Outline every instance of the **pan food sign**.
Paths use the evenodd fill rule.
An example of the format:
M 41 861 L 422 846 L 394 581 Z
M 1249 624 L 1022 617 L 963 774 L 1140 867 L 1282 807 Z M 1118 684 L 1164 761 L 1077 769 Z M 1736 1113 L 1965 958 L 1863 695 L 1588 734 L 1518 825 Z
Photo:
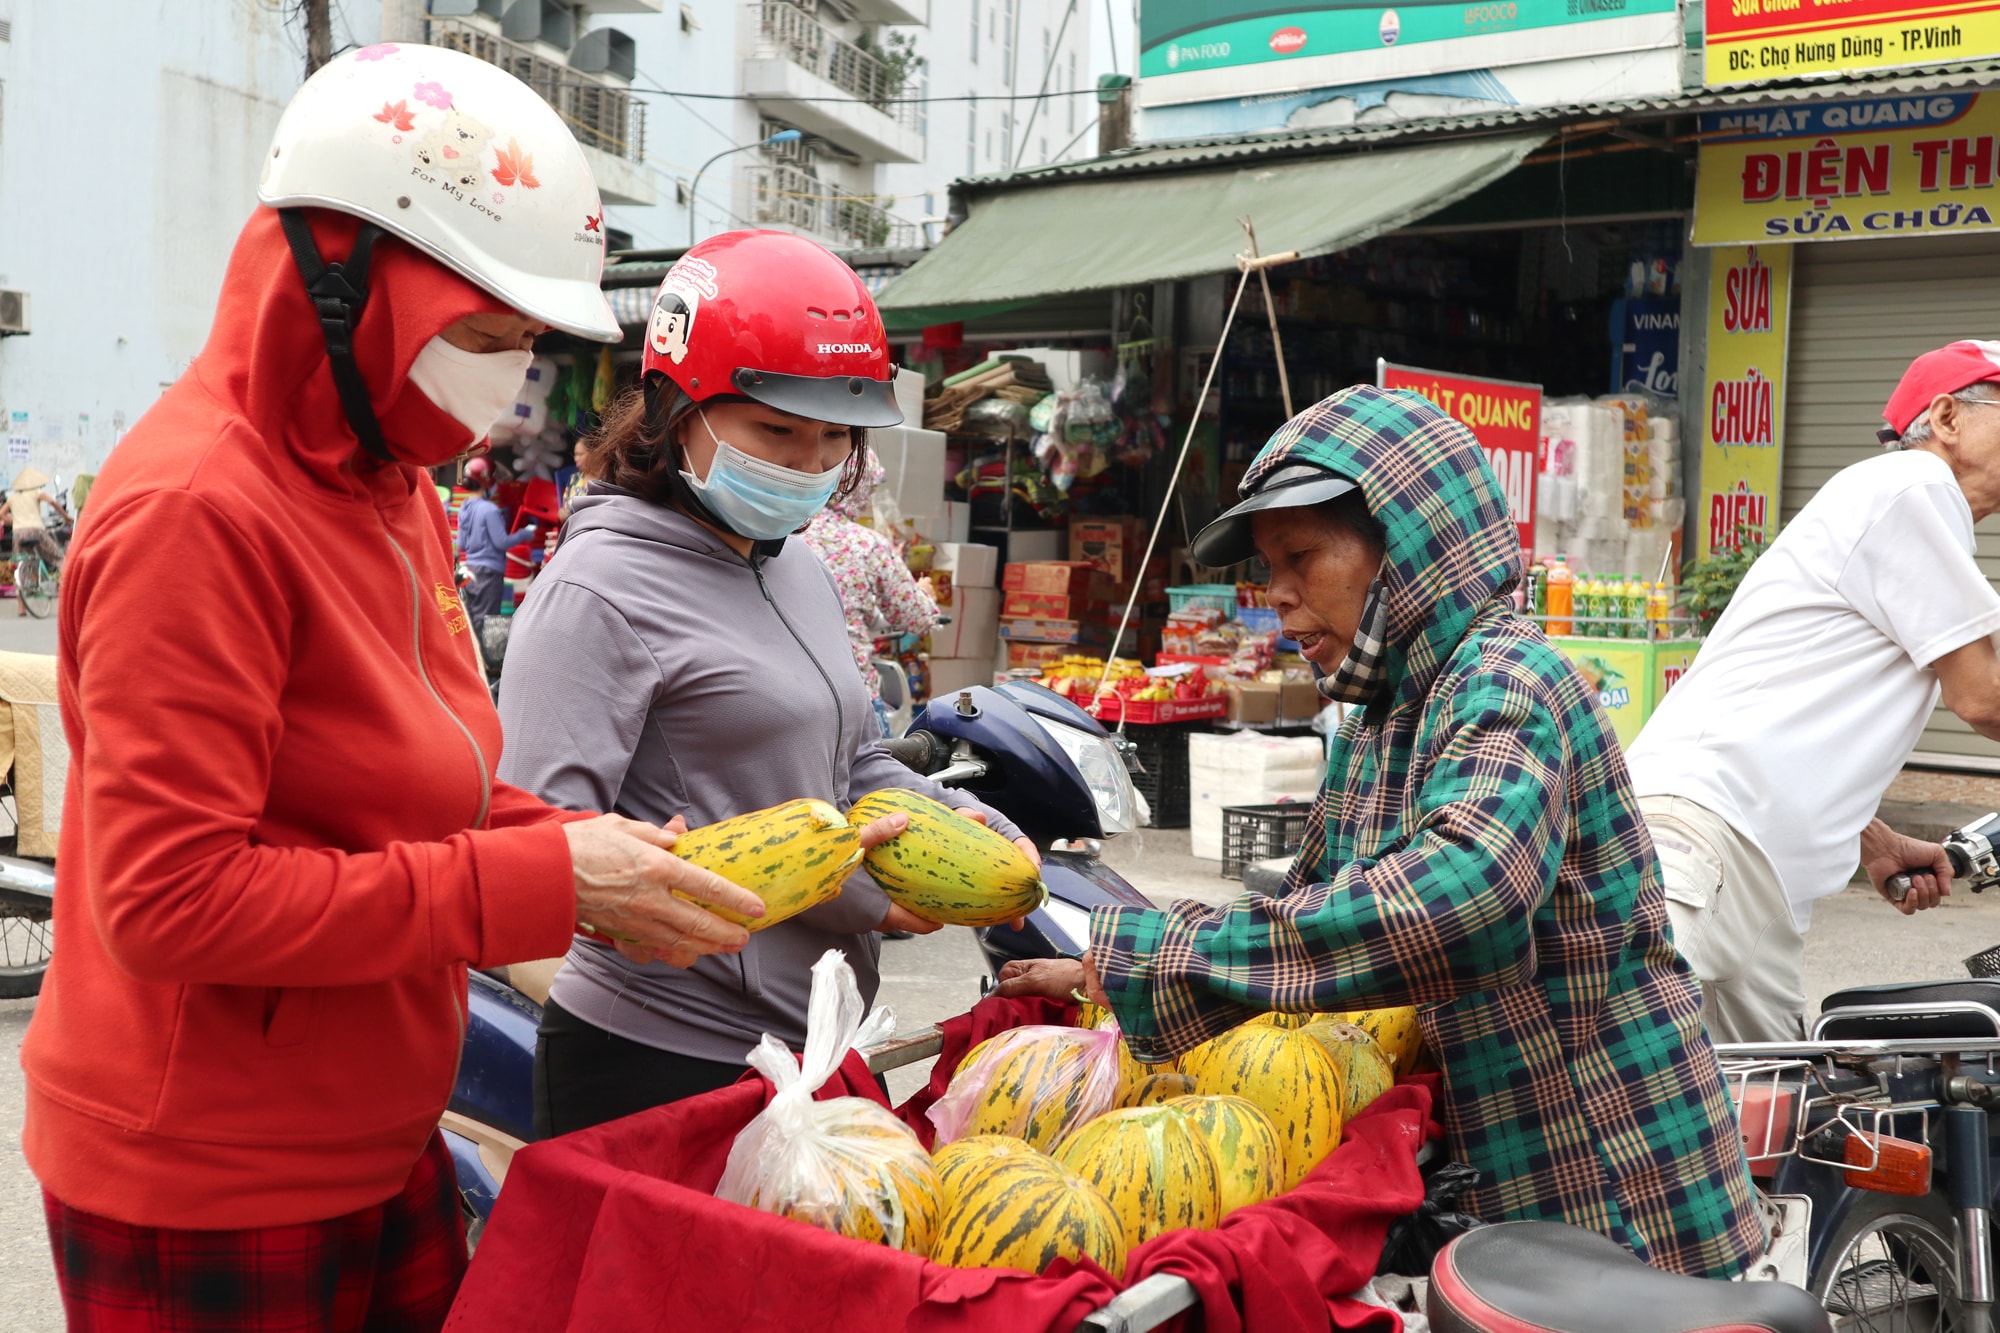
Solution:
M 1693 240 L 1698 245 L 1750 244 L 1994 231 L 2000 207 L 1994 188 L 2000 179 L 2000 101 L 1985 93 L 1859 99 L 1704 115 Z
M 1315 88 L 1680 46 L 1682 39 L 1677 0 L 1388 0 L 1384 3 L 1274 5 L 1260 0 L 1144 0 L 1140 7 L 1141 102 L 1147 106 L 1288 92 Z

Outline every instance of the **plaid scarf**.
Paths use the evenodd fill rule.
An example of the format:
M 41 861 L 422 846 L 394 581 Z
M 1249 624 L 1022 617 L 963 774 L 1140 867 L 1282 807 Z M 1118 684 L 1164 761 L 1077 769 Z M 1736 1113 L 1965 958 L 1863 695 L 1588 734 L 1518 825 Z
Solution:
M 1368 705 L 1379 695 L 1388 681 L 1387 633 L 1388 611 L 1384 577 L 1378 576 L 1369 587 L 1353 644 L 1332 674 L 1315 671 L 1316 684 L 1320 694 L 1328 700 L 1357 705 Z
M 1251 467 L 1247 487 L 1272 468 L 1303 460 L 1356 479 L 1385 540 L 1376 689 L 1366 709 L 1352 711 L 1331 745 L 1328 774 L 1282 895 L 1247 895 L 1220 909 L 1182 901 L 1163 911 L 1118 907 L 1093 910 L 1091 956 L 1135 1056 L 1153 1061 L 1187 1049 L 1259 1013 L 1416 1005 L 1425 1040 L 1445 1072 L 1441 1116 L 1454 1155 L 1483 1173 L 1471 1210 L 1488 1219 L 1557 1219 L 1599 1231 L 1664 1270 L 1733 1277 L 1764 1243 L 1734 1116 L 1701 1019 L 1698 987 L 1670 941 L 1657 861 L 1616 741 L 1591 689 L 1569 662 L 1503 600 L 1522 572 L 1518 535 L 1486 458 L 1469 432 L 1416 395 L 1357 386 L 1316 405 L 1281 428 Z

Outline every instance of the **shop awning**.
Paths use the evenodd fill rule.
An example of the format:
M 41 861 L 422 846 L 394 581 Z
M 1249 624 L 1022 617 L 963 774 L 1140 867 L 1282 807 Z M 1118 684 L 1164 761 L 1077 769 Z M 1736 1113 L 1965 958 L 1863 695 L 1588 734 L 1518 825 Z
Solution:
M 1097 179 L 995 190 L 971 196 L 967 218 L 877 298 L 892 327 L 946 323 L 1061 294 L 1173 280 L 1232 270 L 1247 241 L 1237 218 L 1252 217 L 1262 253 L 1297 250 L 1303 257 L 1333 252 L 1407 225 L 1503 177 L 1549 136 L 1539 132 L 1289 160 L 1251 162 L 1238 167 Z

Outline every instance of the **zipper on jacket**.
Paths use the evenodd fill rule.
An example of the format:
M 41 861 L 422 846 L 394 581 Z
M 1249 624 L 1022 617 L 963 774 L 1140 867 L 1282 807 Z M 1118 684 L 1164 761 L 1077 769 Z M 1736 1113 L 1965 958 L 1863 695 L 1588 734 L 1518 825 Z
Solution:
M 816 669 L 832 698 L 836 713 L 837 741 L 833 751 L 833 791 L 837 794 L 844 792 L 845 786 L 839 779 L 839 753 L 846 746 L 844 712 L 837 688 L 823 665 L 807 644 L 774 598 L 766 582 L 761 565 L 761 557 L 753 554 L 748 560 L 764 599 L 772 608 L 780 621 Z
M 436 703 L 461 733 L 473 754 L 480 783 L 481 794 L 477 813 L 469 828 L 483 828 L 490 806 L 491 794 L 491 776 L 485 763 L 482 749 L 468 726 L 447 703 L 431 678 L 425 663 L 421 640 L 421 629 L 425 608 L 422 586 L 411 561 L 404 549 L 384 523 L 385 538 L 404 566 L 413 594 L 412 639 L 415 663 L 420 677 Z

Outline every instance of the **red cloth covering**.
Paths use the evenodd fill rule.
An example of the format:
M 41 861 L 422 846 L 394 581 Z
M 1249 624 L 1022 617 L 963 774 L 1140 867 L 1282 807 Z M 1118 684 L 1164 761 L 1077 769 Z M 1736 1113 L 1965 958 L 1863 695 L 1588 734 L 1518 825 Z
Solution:
M 1349 1123 L 1342 1145 L 1284 1197 L 1235 1212 L 1215 1230 L 1170 1232 L 1132 1251 L 1123 1284 L 1091 1264 L 1058 1262 L 1040 1276 L 993 1269 L 958 1270 L 713 1198 L 734 1136 L 770 1101 L 770 1084 L 752 1074 L 732 1087 L 529 1147 L 517 1156 L 446 1328 L 526 1332 L 600 1329 L 874 1333 L 899 1328 L 915 1333 L 1067 1333 L 1124 1287 L 1157 1273 L 1178 1273 L 1198 1288 L 1200 1326 L 1212 1332 L 1400 1328 L 1395 1313 L 1347 1298 L 1373 1274 L 1389 1223 L 1420 1204 L 1424 1190 L 1414 1155 L 1431 1130 L 1429 1088 L 1400 1084 Z M 949 1071 L 980 1040 L 1017 1025 L 1068 1020 L 1068 1005 L 990 998 L 945 1024 L 939 1071 Z M 853 1052 L 819 1096 L 884 1097 L 861 1057 Z M 923 1112 L 944 1090 L 950 1074 L 940 1073 L 897 1112 L 930 1140 Z

